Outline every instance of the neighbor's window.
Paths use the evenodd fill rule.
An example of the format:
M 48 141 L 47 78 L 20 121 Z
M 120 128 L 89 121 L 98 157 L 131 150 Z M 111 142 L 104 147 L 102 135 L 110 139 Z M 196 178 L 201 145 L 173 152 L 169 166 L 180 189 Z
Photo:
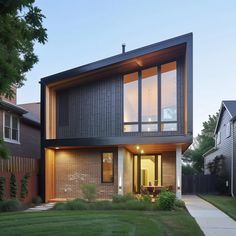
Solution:
M 229 121 L 226 126 L 226 138 L 230 137 L 231 133 L 231 125 Z
M 217 135 L 217 144 L 218 146 L 221 142 L 221 132 L 219 131 Z
M 105 183 L 112 183 L 114 179 L 114 172 L 113 174 L 114 168 L 113 169 L 114 162 L 113 157 L 113 153 L 103 153 L 102 156 L 102 182 Z
M 124 132 L 134 132 L 138 131 L 137 127 L 138 121 L 138 73 L 136 72 L 134 73 L 128 74 L 124 76 L 123 84 L 124 88 L 124 96 L 123 100 L 124 106 L 124 115 L 123 119 L 125 124 L 124 127 Z
M 177 129 L 177 79 L 176 62 L 170 62 L 172 63 L 168 63 L 161 66 L 161 114 L 162 130 L 165 131 L 176 131 Z
M 4 112 L 4 140 L 6 141 L 15 142 L 19 142 L 19 118 L 7 112 Z

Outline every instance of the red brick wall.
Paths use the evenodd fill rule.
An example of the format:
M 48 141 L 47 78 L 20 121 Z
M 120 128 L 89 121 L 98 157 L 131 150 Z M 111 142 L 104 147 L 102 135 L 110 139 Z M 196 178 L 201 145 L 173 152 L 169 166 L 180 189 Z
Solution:
M 32 198 L 38 195 L 38 176 L 34 173 L 29 177 L 28 182 L 28 193 L 27 197 L 22 201 L 25 203 L 30 203 L 32 202 Z M 10 181 L 11 173 L 7 172 L 0 172 L 0 176 L 4 176 L 6 179 L 6 183 L 5 187 L 6 191 L 5 198 L 10 198 Z M 21 183 L 21 181 L 25 174 L 24 172 L 17 172 L 19 173 L 15 173 L 15 174 L 17 181 L 17 198 L 20 199 Z
M 118 183 L 117 176 L 117 149 L 116 148 L 112 149 L 94 149 L 64 150 L 60 150 L 56 151 L 55 164 L 55 183 L 56 189 L 55 194 L 55 198 L 82 198 L 82 193 L 80 188 L 82 184 L 91 183 L 97 184 L 98 192 L 98 198 L 103 199 L 110 199 L 113 195 L 117 194 Z M 114 152 L 114 183 L 101 183 L 101 159 L 102 151 L 107 152 Z

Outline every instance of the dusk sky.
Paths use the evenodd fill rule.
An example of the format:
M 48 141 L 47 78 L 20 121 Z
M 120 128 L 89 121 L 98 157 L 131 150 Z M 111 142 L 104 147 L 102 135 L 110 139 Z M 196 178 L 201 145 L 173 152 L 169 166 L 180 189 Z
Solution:
M 236 100 L 236 1 L 201 1 L 181 0 L 171 1 L 149 0 L 145 1 L 123 0 L 116 1 L 106 0 L 81 1 L 75 0 L 65 1 L 55 1 L 37 0 L 36 5 L 40 7 L 46 18 L 43 24 L 48 31 L 48 41 L 46 45 L 35 45 L 36 53 L 39 57 L 39 62 L 27 75 L 27 80 L 22 88 L 18 90 L 18 103 L 24 103 L 40 101 L 40 89 L 39 82 L 40 78 L 101 59 L 121 53 L 121 44 L 125 42 L 127 51 L 191 32 L 193 32 L 193 59 L 194 83 L 193 87 L 194 95 L 194 137 L 201 131 L 203 121 L 207 120 L 209 114 L 214 114 L 219 108 L 222 100 Z

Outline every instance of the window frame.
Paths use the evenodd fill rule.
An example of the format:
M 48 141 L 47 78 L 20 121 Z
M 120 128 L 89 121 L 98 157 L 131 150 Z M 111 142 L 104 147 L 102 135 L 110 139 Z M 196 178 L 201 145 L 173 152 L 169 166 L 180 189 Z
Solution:
M 101 183 L 114 183 L 114 152 L 105 151 L 104 153 L 104 150 L 101 154 Z M 112 154 L 112 180 L 110 181 L 104 181 L 103 174 L 103 168 L 104 170 L 103 165 L 103 161 L 104 157 L 103 155 L 107 153 Z
M 180 101 L 179 94 L 180 94 L 179 87 L 178 83 L 180 78 L 179 73 L 179 59 L 175 59 L 167 61 L 157 64 L 151 65 L 144 67 L 143 67 L 138 70 L 133 70 L 129 72 L 122 74 L 122 89 L 123 93 L 122 94 L 122 133 L 125 134 L 135 134 L 140 133 L 145 135 L 145 134 L 170 133 L 178 133 L 180 129 L 179 124 L 179 105 Z M 162 80 L 161 71 L 161 66 L 173 62 L 177 63 L 176 64 L 176 92 L 177 120 L 175 121 L 162 121 L 161 118 L 161 78 Z M 157 121 L 153 122 L 142 122 L 142 70 L 144 70 L 152 68 L 152 67 L 156 67 L 157 69 L 157 107 Z M 135 73 L 133 72 L 138 72 L 138 121 L 136 122 L 124 122 L 124 76 L 131 73 Z M 157 124 L 157 131 L 142 131 L 142 125 L 146 125 L 144 124 Z M 167 131 L 162 130 L 162 124 L 167 124 L 169 123 L 176 124 L 177 128 L 176 130 L 165 130 Z M 124 126 L 126 125 L 138 125 L 138 131 L 126 132 L 124 130 Z
M 231 135 L 231 122 L 228 122 L 226 125 L 226 138 L 229 138 Z
M 3 111 L 3 139 L 4 141 L 9 143 L 20 144 L 20 121 L 18 116 L 6 111 Z M 9 126 L 10 132 L 10 138 L 6 138 L 5 135 L 5 114 L 9 114 L 10 118 L 10 128 Z M 12 132 L 13 128 L 12 123 L 13 117 L 17 119 L 17 132 L 18 130 L 17 140 L 13 139 L 12 138 Z

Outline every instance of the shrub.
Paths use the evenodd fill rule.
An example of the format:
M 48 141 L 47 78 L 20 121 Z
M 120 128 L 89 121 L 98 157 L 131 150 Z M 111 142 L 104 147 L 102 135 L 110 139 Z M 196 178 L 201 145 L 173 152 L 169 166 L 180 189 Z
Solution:
M 175 207 L 184 208 L 185 206 L 185 202 L 184 201 L 179 199 L 175 199 L 174 205 Z
M 40 196 L 37 196 L 32 198 L 32 203 L 36 205 L 40 205 L 42 202 L 42 200 Z
M 66 203 L 59 202 L 57 203 L 53 206 L 53 210 L 68 210 L 66 209 L 67 207 Z
M 114 195 L 112 199 L 113 202 L 115 203 L 126 202 L 131 200 L 135 200 L 135 196 L 131 193 L 127 193 L 129 194 L 121 195 Z
M 95 200 L 97 196 L 97 188 L 95 184 L 83 184 L 81 187 L 82 192 L 85 199 L 89 201 L 87 202 L 91 202 Z
M 74 199 L 76 200 L 69 201 L 65 203 L 57 203 L 54 207 L 55 210 L 87 210 L 88 208 L 88 203 L 83 200 L 79 199 Z
M 0 177 L 0 201 L 3 201 L 5 193 L 5 187 L 6 181 L 5 177 Z
M 7 199 L 9 200 L 2 201 L 0 204 L 0 211 L 5 212 L 18 211 L 22 209 L 23 207 L 20 201 L 16 199 Z
M 152 201 L 152 197 L 150 195 L 146 194 L 147 195 L 142 195 L 137 199 L 141 202 L 146 202 L 151 203 Z
M 88 204 L 89 209 L 92 210 L 110 210 L 114 209 L 114 204 L 110 201 L 105 200 L 103 201 L 99 201 L 91 203 Z
M 28 182 L 29 174 L 25 174 L 22 179 L 21 182 L 21 194 L 20 192 L 21 199 L 24 199 L 28 194 Z
M 162 191 L 159 196 L 157 200 L 157 208 L 161 210 L 172 210 L 174 206 L 174 203 L 176 198 L 174 193 L 172 192 L 166 191 Z
M 12 172 L 10 179 L 10 197 L 12 198 L 16 198 L 17 196 L 17 184 L 16 177 Z

